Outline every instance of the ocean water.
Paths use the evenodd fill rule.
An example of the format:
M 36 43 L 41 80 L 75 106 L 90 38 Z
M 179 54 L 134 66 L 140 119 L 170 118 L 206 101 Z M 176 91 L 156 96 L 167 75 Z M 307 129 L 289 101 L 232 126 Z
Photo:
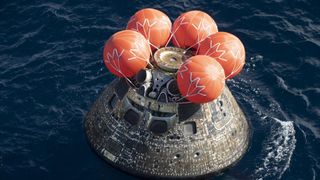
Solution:
M 98 157 L 90 148 L 84 132 L 84 116 L 99 94 L 114 77 L 107 71 L 102 62 L 102 49 L 105 41 L 115 32 L 124 29 L 131 15 L 141 8 L 152 7 L 163 11 L 173 20 L 185 11 L 196 9 L 204 11 L 211 15 L 217 23 L 220 31 L 230 32 L 238 36 L 246 47 L 246 64 L 241 74 L 227 83 L 252 125 L 253 137 L 249 150 L 240 163 L 214 179 L 284 179 L 293 180 L 297 179 L 310 180 L 320 179 L 320 24 L 320 3 L 316 0 L 301 0 L 221 1 L 198 1 L 194 0 L 162 1 L 157 0 L 151 1 L 143 0 L 120 1 L 94 0 L 89 1 L 61 0 L 40 1 L 35 0 L 7 1 L 0 1 L 0 176 L 0 180 L 21 179 L 39 180 L 50 179 L 136 179 L 110 166 Z

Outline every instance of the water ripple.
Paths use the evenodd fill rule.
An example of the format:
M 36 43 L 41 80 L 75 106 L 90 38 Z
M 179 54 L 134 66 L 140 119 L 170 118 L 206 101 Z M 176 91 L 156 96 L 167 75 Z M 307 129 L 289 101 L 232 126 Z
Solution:
M 215 1 L 182 0 L 174 1 L 122 1 L 116 2 L 95 0 L 78 2 L 64 0 L 62 1 L 28 1 L 4 3 L 0 7 L 0 15 L 3 19 L 0 23 L 0 144 L 0 179 L 47 179 L 48 175 L 56 179 L 66 178 L 77 179 L 105 179 L 130 178 L 98 160 L 87 145 L 83 128 L 83 119 L 86 112 L 107 83 L 114 78 L 104 67 L 101 56 L 104 43 L 110 35 L 124 28 L 131 15 L 139 9 L 147 7 L 157 8 L 165 12 L 173 20 L 183 12 L 196 9 L 204 11 L 213 16 L 221 31 L 231 32 L 238 36 L 245 45 L 247 54 L 246 64 L 241 74 L 227 83 L 252 124 L 254 137 L 249 151 L 239 165 L 232 168 L 221 177 L 226 179 L 233 177 L 233 173 L 243 177 L 270 179 L 318 179 L 320 169 L 320 159 L 318 154 L 320 145 L 320 100 L 320 62 L 319 58 L 320 46 L 319 32 L 320 28 L 320 9 L 315 0 L 306 1 L 268 0 L 252 2 L 241 2 L 233 0 L 225 2 Z

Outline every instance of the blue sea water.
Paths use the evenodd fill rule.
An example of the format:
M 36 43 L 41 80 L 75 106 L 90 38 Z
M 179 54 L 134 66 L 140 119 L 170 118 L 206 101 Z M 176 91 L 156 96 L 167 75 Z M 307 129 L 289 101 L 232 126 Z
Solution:
M 320 179 L 320 24 L 320 3 L 316 0 L 306 0 L 214 1 L 181 0 L 175 1 L 120 0 L 116 1 L 98 0 L 85 1 L 65 0 L 52 0 L 48 1 L 34 0 L 8 1 L 0 1 L 0 176 L 0 180 L 21 179 L 39 180 L 50 179 L 136 179 L 110 166 L 98 157 L 89 147 L 84 131 L 84 116 L 99 94 L 114 77 L 107 71 L 102 62 L 102 47 L 109 36 L 118 31 L 124 29 L 131 15 L 141 8 L 151 7 L 163 11 L 173 20 L 185 11 L 196 9 L 205 11 L 213 17 L 217 23 L 220 31 L 230 32 L 238 36 L 245 45 L 247 55 L 245 67 L 241 74 L 227 83 L 252 125 L 253 133 L 252 143 L 249 150 L 240 163 L 214 179 L 294 179 L 313 180 Z

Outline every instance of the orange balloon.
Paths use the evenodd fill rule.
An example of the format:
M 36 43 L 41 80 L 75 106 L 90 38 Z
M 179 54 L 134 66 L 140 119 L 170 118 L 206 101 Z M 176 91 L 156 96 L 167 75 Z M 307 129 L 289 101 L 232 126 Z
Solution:
M 160 47 L 164 46 L 167 42 L 169 38 L 171 32 L 171 28 L 172 24 L 170 20 L 167 15 L 160 11 L 155 9 L 148 8 L 146 9 L 142 9 L 137 12 L 131 17 L 129 23 L 128 21 L 127 29 L 134 30 L 140 32 L 147 39 L 150 44 L 152 50 L 158 49 Z
M 119 77 L 131 77 L 133 76 L 142 69 L 146 67 L 149 61 L 150 55 L 150 48 L 148 43 L 144 36 L 139 33 L 135 31 L 129 30 L 123 30 L 112 35 L 106 43 L 104 49 L 103 53 L 103 57 L 104 63 L 111 73 Z
M 177 82 L 179 90 L 183 97 L 194 103 L 204 103 L 209 102 L 217 98 L 222 92 L 225 85 L 225 78 L 224 71 L 221 65 L 211 57 L 203 55 L 197 55 L 190 58 L 182 64 L 180 68 L 177 73 Z
M 173 36 L 173 44 L 178 47 L 184 48 L 191 47 L 197 48 L 198 43 L 204 39 L 208 36 L 217 32 L 218 32 L 218 29 L 216 24 L 214 20 L 207 14 L 201 11 L 198 11 L 194 10 L 196 11 L 191 11 L 184 13 L 178 17 L 175 21 L 173 25 L 173 32 L 172 30 Z
M 223 32 L 218 32 L 218 33 L 208 36 L 205 40 L 200 43 L 199 48 L 198 54 L 203 55 L 207 55 L 214 58 L 221 64 L 224 69 L 227 80 L 237 75 L 242 69 L 245 63 L 245 49 L 241 41 L 235 36 L 229 33 Z

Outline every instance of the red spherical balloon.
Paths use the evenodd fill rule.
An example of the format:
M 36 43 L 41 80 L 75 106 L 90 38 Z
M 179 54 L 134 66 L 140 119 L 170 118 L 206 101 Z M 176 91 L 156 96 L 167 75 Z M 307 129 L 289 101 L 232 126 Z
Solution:
M 185 13 L 184 13 L 177 18 L 174 23 L 172 32 L 173 34 L 173 44 L 178 47 L 184 48 L 191 47 L 197 48 L 199 42 L 206 38 L 208 36 L 217 32 L 218 32 L 218 29 L 216 24 L 214 20 L 207 14 L 201 11 L 190 11 Z
M 209 102 L 215 99 L 222 93 L 225 83 L 225 78 L 224 71 L 221 65 L 214 59 L 208 56 L 201 55 L 197 55 L 190 58 L 182 64 L 180 68 L 177 73 L 177 81 L 179 90 L 183 97 L 194 103 L 204 103 Z
M 135 31 L 129 30 L 124 30 L 114 34 L 114 35 L 109 38 L 105 45 L 103 53 L 103 57 L 104 63 L 111 73 L 119 77 L 131 77 L 133 76 L 142 69 L 146 67 L 149 61 L 150 55 L 150 48 L 148 43 L 144 36 L 139 33 Z
M 133 15 L 128 23 L 127 28 L 128 29 L 134 30 L 140 32 L 147 39 L 150 44 L 151 48 L 154 50 L 165 45 L 167 42 L 169 38 L 171 32 L 171 28 L 172 24 L 170 20 L 167 15 L 160 11 L 155 9 L 147 8 L 148 9 L 144 9 L 140 10 Z
M 245 63 L 245 49 L 241 41 L 235 36 L 229 33 L 223 32 L 218 32 L 218 33 L 208 36 L 205 40 L 200 43 L 199 48 L 198 54 L 203 55 L 207 55 L 214 58 L 221 64 L 224 69 L 227 80 L 237 75 L 242 69 Z

